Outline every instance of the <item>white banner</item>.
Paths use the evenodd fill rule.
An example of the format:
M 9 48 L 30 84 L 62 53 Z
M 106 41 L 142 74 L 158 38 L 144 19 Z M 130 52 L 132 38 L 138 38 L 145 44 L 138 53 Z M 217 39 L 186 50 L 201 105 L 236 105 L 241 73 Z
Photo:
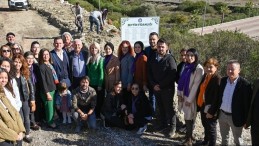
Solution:
M 122 40 L 128 40 L 133 46 L 136 41 L 141 41 L 143 42 L 145 46 L 149 46 L 149 35 L 151 32 L 155 32 L 159 33 L 159 23 L 160 17 L 130 17 L 126 18 L 121 18 L 121 36 Z

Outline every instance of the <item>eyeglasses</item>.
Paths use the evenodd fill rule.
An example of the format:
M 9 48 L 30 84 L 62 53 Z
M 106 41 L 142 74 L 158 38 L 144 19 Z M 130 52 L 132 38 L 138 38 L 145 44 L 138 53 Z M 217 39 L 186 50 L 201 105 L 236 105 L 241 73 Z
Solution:
M 11 50 L 2 50 L 2 52 L 11 52 Z
M 19 50 L 20 50 L 20 48 L 14 48 L 12 49 Z
M 132 87 L 131 90 L 139 90 L 139 88 L 136 88 Z

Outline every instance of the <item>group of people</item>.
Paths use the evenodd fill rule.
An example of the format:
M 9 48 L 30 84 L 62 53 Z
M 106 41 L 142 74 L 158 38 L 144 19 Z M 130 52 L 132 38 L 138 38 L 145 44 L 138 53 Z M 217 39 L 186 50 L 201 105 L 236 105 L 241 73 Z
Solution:
M 97 10 L 90 12 L 89 20 L 90 24 L 90 31 L 94 31 L 93 30 L 94 23 L 96 26 L 96 30 L 97 34 L 100 34 L 101 30 L 103 30 L 103 27 L 105 23 L 106 17 L 107 19 L 108 9 L 105 8 L 100 11 Z M 72 11 L 75 16 L 75 25 L 77 26 L 78 30 L 79 33 L 83 33 L 83 10 L 80 6 L 78 1 L 75 6 L 71 7 L 71 9 Z
M 39 130 L 39 123 L 46 122 L 49 128 L 55 129 L 57 126 L 54 117 L 56 113 L 63 124 L 76 122 L 75 132 L 80 132 L 85 124 L 90 130 L 97 130 L 96 119 L 100 118 L 105 122 L 104 126 L 117 127 L 129 130 L 137 129 L 137 134 L 142 134 L 146 131 L 153 119 L 157 119 L 157 122 L 152 124 L 154 132 L 161 132 L 169 138 L 175 138 L 177 130 L 176 109 L 173 105 L 175 92 L 178 97 L 178 110 L 183 112 L 186 128 L 183 145 L 192 145 L 194 141 L 193 133 L 197 112 L 201 112 L 201 118 L 204 129 L 204 139 L 201 145 L 216 145 L 217 134 L 216 126 L 218 121 L 223 145 L 228 145 L 230 127 L 232 129 L 235 145 L 244 145 L 241 135 L 243 128 L 251 127 L 252 145 L 259 145 L 259 138 L 258 117 L 255 113 L 258 111 L 259 81 L 255 82 L 253 90 L 250 83 L 239 75 L 241 69 L 240 64 L 237 60 L 229 60 L 227 64 L 227 77 L 222 77 L 218 74 L 219 64 L 217 58 L 209 58 L 201 66 L 197 49 L 193 48 L 180 50 L 181 62 L 177 65 L 174 55 L 169 48 L 169 43 L 155 32 L 149 33 L 149 46 L 145 48 L 142 42 L 137 40 L 132 47 L 129 41 L 125 40 L 120 43 L 116 56 L 114 45 L 108 41 L 103 48 L 105 55 L 101 55 L 102 47 L 94 41 L 87 49 L 80 39 L 73 39 L 69 32 L 63 33 L 61 37 L 54 38 L 52 50 L 41 48 L 40 43 L 36 41 L 32 42 L 30 51 L 24 52 L 22 48 L 15 40 L 15 34 L 11 32 L 6 35 L 7 44 L 1 46 L 0 51 L 0 126 L 0 146 L 17 144 L 22 145 L 21 140 L 31 143 L 30 129 Z
M 221 145 L 229 145 L 229 132 L 232 131 L 235 145 L 243 145 L 245 144 L 242 139 L 242 130 L 248 128 L 251 124 L 251 133 L 252 145 L 259 145 L 258 118 L 255 114 L 258 110 L 258 101 L 255 100 L 258 98 L 258 79 L 255 83 L 254 89 L 249 82 L 241 76 L 240 77 L 241 66 L 238 60 L 229 60 L 226 65 L 226 76 L 222 77 L 217 73 L 220 66 L 219 61 L 215 58 L 209 58 L 203 63 L 203 67 L 199 62 L 199 58 L 198 51 L 193 48 L 187 50 L 183 48 L 180 52 L 182 62 L 177 67 L 177 77 L 176 81 L 178 84 L 177 90 L 178 102 L 178 110 L 183 111 L 186 127 L 186 139 L 184 143 L 186 145 L 192 145 L 194 139 L 193 137 L 194 123 L 196 118 L 197 112 L 200 112 L 202 124 L 204 128 L 204 138 L 200 145 L 216 145 L 217 135 L 217 130 L 216 128 L 217 122 L 219 123 L 220 133 L 222 140 Z

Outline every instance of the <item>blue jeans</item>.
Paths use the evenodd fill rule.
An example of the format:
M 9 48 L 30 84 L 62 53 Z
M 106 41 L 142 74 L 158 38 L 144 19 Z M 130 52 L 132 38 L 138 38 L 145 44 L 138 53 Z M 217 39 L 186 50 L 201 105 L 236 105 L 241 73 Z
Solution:
M 94 111 L 91 115 L 88 115 L 87 124 L 88 124 L 88 128 L 91 129 L 96 129 L 96 116 Z M 78 112 L 74 112 L 73 114 L 73 118 L 74 118 L 77 124 L 77 126 L 82 126 L 82 119 L 80 117 Z M 84 111 L 82 112 L 86 113 L 88 112 Z
M 149 99 L 150 103 L 152 106 L 153 112 L 152 110 L 153 114 L 152 112 L 153 116 L 154 116 L 156 108 L 156 100 L 155 96 L 153 92 L 153 90 L 149 90 Z
M 90 27 L 90 31 L 94 31 L 92 30 L 93 24 L 95 24 L 97 28 L 97 30 L 96 30 L 99 35 L 100 27 L 100 23 L 98 19 L 99 18 L 96 18 L 92 16 L 89 17 Z

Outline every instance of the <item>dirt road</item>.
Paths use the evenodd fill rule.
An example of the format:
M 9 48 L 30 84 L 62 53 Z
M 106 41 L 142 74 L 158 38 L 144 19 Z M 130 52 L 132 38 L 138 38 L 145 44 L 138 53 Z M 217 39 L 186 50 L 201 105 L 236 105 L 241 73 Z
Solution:
M 199 28 L 191 29 L 190 31 L 194 32 L 198 34 L 202 34 L 202 35 L 211 33 L 216 30 L 219 31 L 223 30 L 224 31 L 238 31 L 248 35 L 251 39 L 252 38 L 256 40 L 259 40 L 259 34 L 258 36 L 259 26 L 259 16 L 254 16 L 256 17 L 245 18 L 247 19 L 242 19 L 234 21 L 224 23 L 215 25 L 209 26 L 203 28 Z
M 40 42 L 41 46 L 45 48 L 52 48 L 53 39 L 52 38 L 57 36 L 60 34 L 60 30 L 57 28 L 51 25 L 42 17 L 35 11 L 31 10 L 27 11 L 23 10 L 13 11 L 9 11 L 7 3 L 7 0 L 3 0 L 5 1 L 0 1 L 0 31 L 1 29 L 0 36 L 0 45 L 2 45 L 6 43 L 5 37 L 6 33 L 11 32 L 15 33 L 17 42 L 21 44 L 23 46 L 24 50 L 29 50 L 31 42 L 36 40 Z

